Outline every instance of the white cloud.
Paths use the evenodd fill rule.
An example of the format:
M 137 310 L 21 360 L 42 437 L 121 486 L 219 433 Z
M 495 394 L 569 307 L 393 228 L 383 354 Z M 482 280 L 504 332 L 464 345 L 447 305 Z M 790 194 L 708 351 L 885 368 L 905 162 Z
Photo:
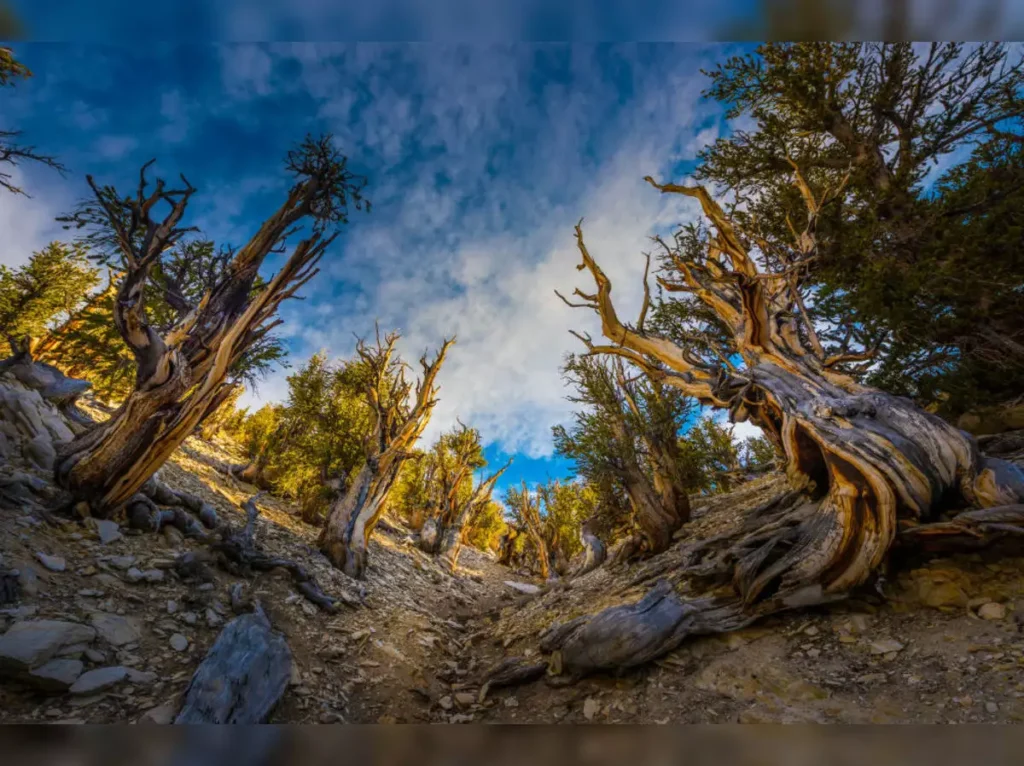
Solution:
M 94 144 L 93 149 L 94 153 L 105 159 L 115 161 L 121 159 L 131 152 L 138 146 L 139 142 L 134 136 L 106 134 L 98 137 Z
M 373 96 L 369 106 L 353 117 L 351 89 L 336 83 L 331 95 L 322 58 L 301 57 L 304 72 L 327 97 L 320 114 L 341 118 L 333 128 L 351 152 L 372 151 L 390 162 L 413 140 L 439 154 L 437 159 L 421 160 L 411 175 L 371 179 L 370 197 L 381 204 L 369 217 L 356 216 L 341 246 L 345 255 L 324 265 L 325 274 L 305 305 L 288 307 L 285 331 L 308 354 L 324 346 L 338 356 L 352 353 L 352 334 L 368 335 L 375 320 L 404 332 L 400 350 L 411 362 L 452 334 L 459 337 L 440 376 L 440 400 L 425 440 L 454 425 L 456 416 L 480 429 L 484 442 L 537 458 L 552 454 L 550 426 L 567 418 L 571 410 L 558 369 L 566 352 L 581 348 L 568 329 L 585 329 L 599 337 L 596 317 L 565 306 L 552 292 L 591 288 L 588 275 L 575 271 L 579 259 L 571 228 L 583 216 L 587 244 L 615 284 L 616 305 L 624 316 L 636 315 L 642 295 L 643 252 L 650 234 L 698 213 L 695 206 L 659 194 L 641 181 L 644 174 L 658 175 L 672 159 L 672 148 L 706 121 L 696 62 L 633 84 L 640 92 L 620 109 L 616 92 L 601 85 L 601 75 L 590 53 L 572 49 L 575 88 L 551 83 L 527 112 L 523 66 L 534 52 L 514 47 L 481 51 L 432 47 L 417 61 L 421 104 L 418 109 L 399 85 L 382 74 L 382 52 L 369 57 L 361 45 L 364 71 L 356 75 Z M 257 394 L 262 401 L 283 393 L 283 373 Z M 332 297 L 339 280 L 347 283 L 342 299 Z
M 13 194 L 0 189 L 0 264 L 14 267 L 26 263 L 32 253 L 38 251 L 55 239 L 62 239 L 64 234 L 60 224 L 54 220 L 57 215 L 69 211 L 71 201 L 64 187 L 44 177 L 48 174 L 59 180 L 59 175 L 51 169 L 38 167 L 28 171 L 18 168 L 5 168 L 4 172 L 11 172 L 11 183 L 27 192 L 31 197 Z

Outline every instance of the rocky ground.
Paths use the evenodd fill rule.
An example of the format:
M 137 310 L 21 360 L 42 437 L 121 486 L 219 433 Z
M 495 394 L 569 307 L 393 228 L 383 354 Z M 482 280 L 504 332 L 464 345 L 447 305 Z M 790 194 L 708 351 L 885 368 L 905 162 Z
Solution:
M 646 668 L 617 677 L 597 676 L 570 685 L 554 675 L 519 687 L 493 690 L 481 684 L 486 670 L 507 657 L 536 655 L 536 634 L 549 624 L 639 597 L 657 576 L 670 572 L 675 549 L 653 561 L 614 571 L 600 569 L 570 584 L 548 588 L 496 564 L 490 555 L 466 548 L 454 577 L 417 549 L 412 534 L 393 519 L 381 527 L 372 544 L 368 581 L 357 584 L 333 569 L 314 548 L 316 531 L 299 521 L 297 509 L 277 498 L 263 497 L 256 542 L 269 553 L 299 561 L 315 575 L 324 591 L 346 603 L 334 615 L 320 610 L 297 593 L 291 579 L 279 570 L 245 578 L 246 589 L 286 638 L 296 661 L 291 683 L 271 719 L 275 722 L 892 722 L 1011 722 L 1024 720 L 1024 557 L 977 554 L 927 560 L 892 575 L 889 581 L 841 604 L 782 615 L 728 636 L 698 638 Z M 216 568 L 207 582 L 183 581 L 173 563 L 179 555 L 202 546 L 168 527 L 159 535 L 135 534 L 112 523 L 67 520 L 48 524 L 41 509 L 26 506 L 0 511 L 0 570 L 16 571 L 21 600 L 0 609 L 0 716 L 4 722 L 169 722 L 193 673 L 232 613 L 229 592 L 241 578 Z M 180 453 L 161 472 L 169 486 L 200 495 L 230 524 L 244 523 L 240 503 L 256 491 Z M 769 476 L 698 507 L 686 536 L 704 536 L 720 531 L 780 488 L 781 480 Z M 192 439 L 189 448 L 229 461 L 238 459 L 229 443 L 210 444 Z M 9 453 L 4 469 L 46 479 L 41 467 Z

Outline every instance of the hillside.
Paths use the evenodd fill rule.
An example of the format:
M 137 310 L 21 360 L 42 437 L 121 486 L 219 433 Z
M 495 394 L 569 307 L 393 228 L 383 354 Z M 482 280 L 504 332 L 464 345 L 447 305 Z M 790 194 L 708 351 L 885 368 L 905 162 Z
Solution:
M 169 722 L 192 675 L 232 613 L 231 587 L 241 581 L 286 639 L 295 660 L 290 684 L 271 718 L 272 722 L 645 722 L 811 721 L 852 722 L 1007 722 L 1024 720 L 1024 633 L 1024 558 L 984 553 L 933 559 L 905 566 L 888 581 L 836 605 L 782 614 L 730 635 L 694 639 L 654 663 L 618 677 L 594 676 L 576 682 L 550 674 L 529 684 L 493 689 L 483 684 L 488 670 L 509 657 L 536 658 L 538 634 L 554 623 L 641 597 L 658 577 L 672 577 L 673 563 L 688 542 L 722 532 L 784 487 L 780 478 L 771 475 L 700 503 L 671 550 L 644 563 L 611 570 L 604 567 L 571 582 L 544 587 L 495 563 L 493 556 L 467 548 L 454 577 L 414 546 L 414 535 L 395 520 L 382 524 L 372 542 L 368 579 L 359 584 L 334 569 L 315 548 L 316 530 L 298 521 L 298 510 L 279 498 L 261 496 L 256 542 L 265 552 L 301 563 L 341 606 L 335 613 L 324 612 L 297 593 L 292 578 L 283 569 L 239 578 L 218 567 L 208 568 L 208 578 L 185 579 L 175 559 L 205 546 L 168 527 L 157 535 L 51 516 L 29 502 L 0 511 L 0 568 L 17 571 L 20 599 L 0 610 L 1 630 L 50 619 L 96 628 L 97 636 L 63 648 L 57 658 L 81 662 L 80 671 L 119 667 L 91 688 L 69 692 L 69 684 L 54 677 L 26 679 L 10 670 L 0 689 L 0 708 L 4 722 Z M 222 524 L 244 525 L 241 503 L 257 491 L 180 452 L 160 472 L 167 485 L 199 496 L 215 508 Z M 189 439 L 188 450 L 221 460 L 238 460 L 233 444 Z M 47 482 L 47 473 L 9 449 L 3 479 L 18 473 Z

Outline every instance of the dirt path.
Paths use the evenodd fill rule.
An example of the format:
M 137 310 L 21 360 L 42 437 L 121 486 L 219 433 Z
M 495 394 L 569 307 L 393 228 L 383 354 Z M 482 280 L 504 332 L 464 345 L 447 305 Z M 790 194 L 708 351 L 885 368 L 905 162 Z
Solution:
M 389 524 L 372 541 L 367 582 L 355 583 L 336 570 L 315 550 L 316 531 L 300 522 L 296 508 L 271 496 L 263 500 L 257 540 L 268 552 L 300 561 L 315 574 L 325 592 L 363 604 L 328 615 L 297 594 L 289 577 L 277 571 L 252 577 L 245 583 L 289 642 L 296 661 L 293 679 L 271 721 L 283 723 L 496 722 L 625 722 L 644 723 L 759 721 L 884 722 L 1007 722 L 1024 720 L 1024 561 L 978 555 L 936 560 L 902 574 L 885 588 L 885 599 L 873 592 L 833 607 L 788 614 L 728 636 L 694 639 L 661 661 L 621 677 L 598 676 L 567 686 L 558 678 L 480 694 L 483 672 L 507 656 L 536 657 L 536 636 L 547 625 L 638 596 L 646 586 L 628 587 L 639 568 L 614 571 L 600 569 L 566 586 L 530 598 L 504 584 L 506 580 L 525 581 L 486 555 L 467 547 L 454 577 L 417 549 L 409 531 Z M 138 671 L 133 680 L 93 694 L 46 693 L 11 682 L 0 683 L 0 717 L 4 722 L 57 721 L 100 723 L 167 719 L 225 621 L 231 618 L 228 591 L 239 579 L 217 569 L 208 585 L 180 581 L 169 567 L 175 556 L 196 546 L 171 530 L 159 535 L 131 535 L 102 544 L 94 526 L 70 522 L 54 528 L 25 510 L 0 512 L 0 551 L 5 566 L 19 568 L 26 591 L 20 603 L 0 611 L 0 632 L 23 618 L 101 622 L 108 628 L 93 648 L 77 651 L 87 668 L 122 665 Z M 239 503 L 255 491 L 180 454 L 162 471 L 168 484 L 205 497 L 231 524 L 243 521 Z M 689 534 L 710 535 L 756 503 L 771 486 L 754 483 L 699 508 Z M 130 568 L 164 573 L 153 581 L 133 581 Z M 231 459 L 224 449 L 193 440 L 190 447 Z M 39 554 L 64 561 L 63 571 L 48 571 Z

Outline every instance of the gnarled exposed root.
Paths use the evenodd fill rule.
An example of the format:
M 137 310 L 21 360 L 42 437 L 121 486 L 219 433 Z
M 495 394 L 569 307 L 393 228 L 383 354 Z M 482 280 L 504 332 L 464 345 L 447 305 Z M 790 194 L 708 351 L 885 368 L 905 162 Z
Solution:
M 950 552 L 960 550 L 971 550 L 991 546 L 1003 540 L 1011 540 L 1024 549 L 1024 504 L 1012 504 L 960 513 L 949 521 L 909 526 L 900 531 L 897 542 L 903 547 L 912 547 L 931 552 Z
M 205 529 L 217 529 L 219 521 L 215 508 L 199 497 L 186 492 L 174 490 L 153 476 L 125 505 L 125 511 L 130 527 L 151 532 L 156 532 L 168 525 L 174 526 L 186 536 L 206 540 L 208 536 Z M 158 506 L 174 506 L 170 508 L 162 508 Z
M 301 565 L 293 561 L 266 555 L 257 548 L 255 542 L 255 526 L 259 511 L 256 505 L 258 495 L 244 502 L 242 506 L 247 512 L 247 523 L 241 531 L 228 529 L 222 532 L 220 540 L 211 544 L 211 550 L 222 555 L 228 565 L 237 568 L 265 571 L 281 568 L 290 573 L 297 589 L 305 598 L 322 609 L 332 613 L 338 611 L 342 603 L 348 606 L 358 606 L 359 602 L 349 597 L 335 598 L 324 593 L 313 576 Z

